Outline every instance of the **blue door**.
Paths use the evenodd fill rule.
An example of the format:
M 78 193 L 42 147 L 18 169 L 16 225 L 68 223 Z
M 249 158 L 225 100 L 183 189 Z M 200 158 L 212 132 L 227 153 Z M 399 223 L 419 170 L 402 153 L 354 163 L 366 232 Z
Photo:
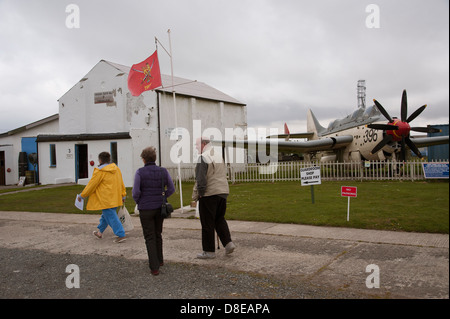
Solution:
M 38 169 L 37 160 L 37 148 L 36 137 L 22 137 L 21 142 L 21 151 L 26 153 L 27 161 L 28 165 L 26 170 L 31 171 L 35 171 L 36 183 L 40 182 L 39 181 Z M 36 159 L 35 163 L 30 162 L 29 158 L 30 154 L 34 154 L 35 155 L 31 155 Z

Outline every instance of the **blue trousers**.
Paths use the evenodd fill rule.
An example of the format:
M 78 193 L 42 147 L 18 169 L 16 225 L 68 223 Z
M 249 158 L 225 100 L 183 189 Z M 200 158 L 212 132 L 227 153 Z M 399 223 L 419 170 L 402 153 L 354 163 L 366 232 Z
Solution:
M 116 212 L 117 208 L 118 207 L 115 208 L 103 209 L 102 212 L 99 225 L 97 227 L 101 233 L 103 233 L 107 227 L 109 225 L 112 229 L 115 235 L 119 237 L 123 237 L 125 236 L 125 232 Z

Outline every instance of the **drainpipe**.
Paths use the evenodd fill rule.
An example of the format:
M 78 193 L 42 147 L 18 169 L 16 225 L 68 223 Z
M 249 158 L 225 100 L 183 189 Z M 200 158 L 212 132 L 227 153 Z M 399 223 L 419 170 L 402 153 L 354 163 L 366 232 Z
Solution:
M 157 109 L 158 127 L 158 152 L 159 162 L 160 166 L 162 166 L 161 159 L 161 133 L 160 116 L 160 107 L 159 92 L 156 92 L 157 96 Z

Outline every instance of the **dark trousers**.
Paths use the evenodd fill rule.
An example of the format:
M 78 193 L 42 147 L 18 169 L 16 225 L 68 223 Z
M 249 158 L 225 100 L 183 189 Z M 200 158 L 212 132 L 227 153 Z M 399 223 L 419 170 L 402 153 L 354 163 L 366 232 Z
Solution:
M 144 237 L 147 249 L 149 261 L 149 266 L 151 270 L 159 270 L 160 264 L 164 263 L 163 256 L 162 239 L 163 219 L 159 208 L 154 210 L 140 210 L 140 218 Z
M 204 251 L 209 252 L 215 252 L 215 231 L 216 231 L 223 246 L 225 246 L 231 241 L 231 237 L 228 225 L 225 219 L 226 205 L 226 199 L 220 196 L 215 195 L 199 198 L 199 212 L 202 229 L 202 246 Z

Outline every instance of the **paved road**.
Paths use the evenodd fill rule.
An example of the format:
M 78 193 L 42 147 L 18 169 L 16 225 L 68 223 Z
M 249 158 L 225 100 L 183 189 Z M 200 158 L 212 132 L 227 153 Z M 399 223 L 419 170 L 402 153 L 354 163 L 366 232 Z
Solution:
M 150 297 L 154 298 L 347 298 L 449 298 L 449 235 L 430 234 L 320 227 L 299 225 L 235 221 L 229 221 L 232 237 L 238 249 L 230 256 L 225 256 L 223 248 L 217 251 L 217 257 L 213 260 L 199 260 L 194 257 L 201 249 L 200 223 L 198 219 L 186 218 L 189 214 L 176 212 L 172 218 L 165 221 L 163 235 L 166 264 L 163 268 L 158 280 L 164 280 L 164 285 L 177 285 L 181 272 L 191 284 L 183 289 L 183 295 L 167 291 L 163 294 L 115 294 L 107 295 L 114 298 Z M 128 240 L 121 244 L 113 244 L 113 232 L 109 228 L 100 241 L 91 235 L 98 222 L 99 215 L 14 212 L 0 211 L 0 247 L 2 251 L 2 277 L 15 275 L 21 271 L 14 262 L 14 254 L 49 254 L 60 257 L 57 262 L 68 263 L 74 260 L 67 256 L 85 256 L 100 263 L 113 259 L 138 265 L 132 272 L 149 279 L 146 251 L 139 219 L 133 216 L 135 229 L 128 233 Z M 203 285 L 196 288 L 190 275 L 223 286 L 223 291 L 214 293 L 203 291 Z M 98 297 L 92 290 L 90 295 L 74 292 L 68 297 L 81 298 Z M 3 294 L 7 283 L 11 293 L 15 291 L 14 281 L 3 279 L 2 286 Z M 29 289 L 29 297 L 58 298 L 68 296 L 42 295 L 33 295 Z M 247 280 L 251 281 L 246 290 L 238 284 Z M 84 268 L 100 269 L 80 260 Z M 64 272 L 60 280 L 64 280 L 69 275 Z M 26 282 L 21 284 L 22 289 L 28 287 Z

